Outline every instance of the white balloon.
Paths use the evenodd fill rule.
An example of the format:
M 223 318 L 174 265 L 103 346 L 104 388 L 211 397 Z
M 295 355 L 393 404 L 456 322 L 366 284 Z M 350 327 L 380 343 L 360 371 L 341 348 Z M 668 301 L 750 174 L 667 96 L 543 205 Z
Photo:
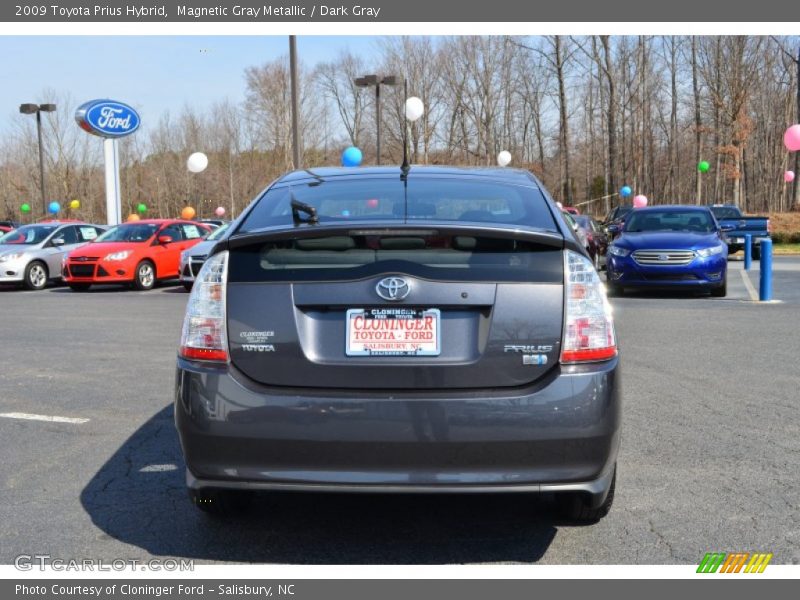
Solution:
M 510 164 L 512 160 L 512 154 L 508 151 L 504 150 L 499 153 L 497 157 L 497 162 L 499 166 L 504 167 Z
M 413 122 L 419 119 L 424 113 L 424 104 L 420 98 L 414 96 L 407 98 L 405 106 L 405 114 L 407 119 Z
M 559 209 L 563 209 L 563 204 L 559 201 L 557 201 L 556 204 Z
M 199 173 L 203 171 L 207 168 L 208 164 L 208 157 L 204 153 L 200 152 L 196 152 L 191 154 L 187 160 L 187 168 L 190 172 L 195 173 Z

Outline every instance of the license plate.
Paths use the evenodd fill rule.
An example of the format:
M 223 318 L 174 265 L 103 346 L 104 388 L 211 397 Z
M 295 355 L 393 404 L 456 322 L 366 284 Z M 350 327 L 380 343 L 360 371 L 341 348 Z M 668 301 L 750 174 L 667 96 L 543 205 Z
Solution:
M 733 239 L 734 243 L 744 243 L 744 238 L 740 238 L 738 237 Z
M 346 319 L 346 356 L 437 356 L 441 353 L 440 336 L 440 309 L 399 308 L 348 309 Z

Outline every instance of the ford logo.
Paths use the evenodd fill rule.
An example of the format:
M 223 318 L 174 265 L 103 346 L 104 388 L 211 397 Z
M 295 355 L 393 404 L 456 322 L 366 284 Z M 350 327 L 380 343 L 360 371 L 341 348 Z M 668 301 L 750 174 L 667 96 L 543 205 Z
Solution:
M 83 104 L 76 110 L 75 118 L 81 128 L 91 134 L 109 138 L 118 138 L 132 134 L 139 128 L 140 118 L 136 110 L 124 103 L 111 100 L 93 100 Z
M 406 280 L 400 277 L 387 277 L 378 282 L 376 286 L 376 291 L 379 296 L 385 300 L 392 301 L 400 301 L 407 297 L 410 292 L 410 285 Z
M 667 261 L 669 258 L 670 257 L 666 254 L 662 254 L 664 253 L 658 255 L 658 260 L 664 262 L 662 261 Z

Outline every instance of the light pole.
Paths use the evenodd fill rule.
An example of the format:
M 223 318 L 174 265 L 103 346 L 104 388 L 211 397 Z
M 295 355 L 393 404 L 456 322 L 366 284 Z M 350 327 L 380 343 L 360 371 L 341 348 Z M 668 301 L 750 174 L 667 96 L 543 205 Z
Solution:
M 36 114 L 38 142 L 40 174 L 40 185 L 43 215 L 47 216 L 47 207 L 45 183 L 43 146 L 41 120 L 41 112 L 53 112 L 57 109 L 55 104 L 43 104 L 39 105 L 34 103 L 26 103 L 20 105 L 19 109 L 22 114 Z
M 298 84 L 296 35 L 289 35 L 290 64 L 291 101 L 292 113 L 293 156 L 293 165 L 294 169 L 301 169 L 301 159 L 299 135 L 299 131 Z
M 403 83 L 403 78 L 397 75 L 383 76 L 373 74 L 354 79 L 355 86 L 363 88 L 373 86 L 375 87 L 376 119 L 376 164 L 381 165 L 381 114 L 380 91 L 381 85 L 395 86 Z

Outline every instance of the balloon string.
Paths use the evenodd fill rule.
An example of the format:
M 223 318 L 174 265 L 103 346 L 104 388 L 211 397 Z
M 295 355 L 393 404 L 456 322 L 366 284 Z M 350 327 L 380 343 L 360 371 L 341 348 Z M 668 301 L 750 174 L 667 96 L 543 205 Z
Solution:
M 619 195 L 618 191 L 613 193 L 608 195 L 607 195 L 590 199 L 586 201 L 572 205 L 576 207 L 581 206 L 600 200 L 602 200 L 614 197 Z

